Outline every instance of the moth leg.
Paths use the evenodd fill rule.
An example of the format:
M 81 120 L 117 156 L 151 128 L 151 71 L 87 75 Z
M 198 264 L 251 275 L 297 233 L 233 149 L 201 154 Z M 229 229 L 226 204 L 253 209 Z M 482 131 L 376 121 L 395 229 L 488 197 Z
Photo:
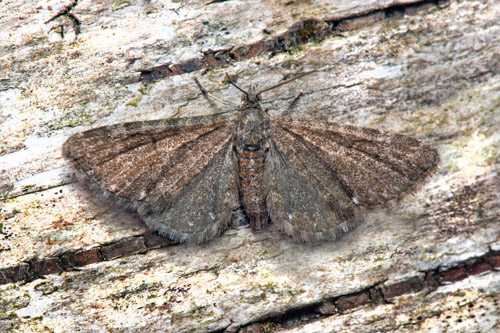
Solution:
M 289 115 L 291 111 L 296 105 L 298 101 L 303 95 L 303 91 L 302 90 L 298 92 L 291 103 L 290 104 L 287 109 L 282 115 Z
M 230 102 L 222 100 L 216 97 L 211 94 L 204 88 L 196 77 L 195 76 L 194 80 L 197 85 L 205 97 L 206 98 L 210 101 L 210 99 L 216 100 L 217 101 L 222 104 L 231 106 L 236 107 L 236 105 Z

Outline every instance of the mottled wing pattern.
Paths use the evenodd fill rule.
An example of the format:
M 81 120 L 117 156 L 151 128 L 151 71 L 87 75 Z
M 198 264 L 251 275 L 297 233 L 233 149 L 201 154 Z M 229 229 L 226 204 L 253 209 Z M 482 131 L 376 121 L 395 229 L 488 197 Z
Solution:
M 305 241 L 335 238 L 339 234 L 352 228 L 361 218 L 362 212 L 385 206 L 390 202 L 397 201 L 406 194 L 416 190 L 428 176 L 435 172 L 439 163 L 439 155 L 435 150 L 418 140 L 402 135 L 383 132 L 377 130 L 334 123 L 287 117 L 271 117 L 269 150 L 266 162 L 265 178 L 269 185 L 269 191 L 266 202 L 271 218 L 276 223 L 288 234 L 298 240 Z
M 212 116 L 169 119 L 127 123 L 97 128 L 73 135 L 63 146 L 63 155 L 72 162 L 92 189 L 96 190 L 116 203 L 136 211 L 149 227 L 180 241 L 202 242 L 214 237 L 222 232 L 230 222 L 232 210 L 238 207 L 238 183 L 237 162 L 233 150 L 233 145 L 236 122 L 233 116 Z

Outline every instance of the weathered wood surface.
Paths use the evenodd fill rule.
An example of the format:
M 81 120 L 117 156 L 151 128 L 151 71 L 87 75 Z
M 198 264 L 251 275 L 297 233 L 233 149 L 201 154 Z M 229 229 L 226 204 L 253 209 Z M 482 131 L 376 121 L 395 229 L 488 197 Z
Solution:
M 500 208 L 500 10 L 499 1 L 349 1 L 334 3 L 326 1 L 263 1 L 247 1 L 106 2 L 64 2 L 56 3 L 9 1 L 0 3 L 0 189 L 1 197 L 0 252 L 0 330 L 37 331 L 120 331 L 124 330 L 207 331 L 285 331 L 298 332 L 453 329 L 460 331 L 485 331 L 499 325 Z M 246 228 L 228 230 L 222 237 L 200 246 L 171 244 L 152 233 L 132 214 L 107 204 L 74 182 L 71 171 L 61 157 L 61 145 L 69 135 L 88 128 L 126 121 L 216 113 L 216 109 L 208 104 L 192 80 L 196 75 L 215 96 L 237 103 L 241 96 L 223 80 L 224 71 L 240 76 L 240 84 L 265 86 L 308 69 L 317 72 L 265 94 L 265 106 L 277 114 L 285 111 L 300 91 L 304 93 L 290 111 L 297 115 L 327 116 L 336 121 L 398 132 L 424 140 L 438 148 L 443 161 L 439 172 L 422 190 L 395 208 L 368 216 L 365 223 L 335 242 L 300 244 L 274 231 L 254 235 Z

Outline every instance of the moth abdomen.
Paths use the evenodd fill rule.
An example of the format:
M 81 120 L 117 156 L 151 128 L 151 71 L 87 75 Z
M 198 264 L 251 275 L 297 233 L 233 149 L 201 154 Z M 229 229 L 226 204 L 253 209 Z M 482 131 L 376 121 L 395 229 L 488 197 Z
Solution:
M 267 192 L 263 177 L 265 158 L 265 149 L 253 150 L 248 150 L 243 147 L 236 147 L 238 160 L 240 184 L 239 186 L 240 200 L 248 219 L 251 229 L 254 231 L 264 230 L 269 223 L 269 216 L 265 202 Z

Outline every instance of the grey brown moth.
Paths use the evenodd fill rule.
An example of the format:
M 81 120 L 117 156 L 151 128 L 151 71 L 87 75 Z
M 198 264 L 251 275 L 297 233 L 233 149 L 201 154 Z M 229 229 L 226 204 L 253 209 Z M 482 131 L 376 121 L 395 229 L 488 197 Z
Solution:
M 259 91 L 241 89 L 228 77 L 231 83 L 245 95 L 238 112 L 206 116 L 131 122 L 91 129 L 71 136 L 63 145 L 63 155 L 70 160 L 91 189 L 118 204 L 136 212 L 149 227 L 177 241 L 199 243 L 212 239 L 224 231 L 230 223 L 233 211 L 243 208 L 253 231 L 264 230 L 271 222 L 298 241 L 330 240 L 354 227 L 365 213 L 398 201 L 405 195 L 416 191 L 430 175 L 436 171 L 440 158 L 436 150 L 416 139 L 407 136 L 366 128 L 313 119 L 284 116 L 271 116 L 260 105 L 262 93 L 276 86 Z

